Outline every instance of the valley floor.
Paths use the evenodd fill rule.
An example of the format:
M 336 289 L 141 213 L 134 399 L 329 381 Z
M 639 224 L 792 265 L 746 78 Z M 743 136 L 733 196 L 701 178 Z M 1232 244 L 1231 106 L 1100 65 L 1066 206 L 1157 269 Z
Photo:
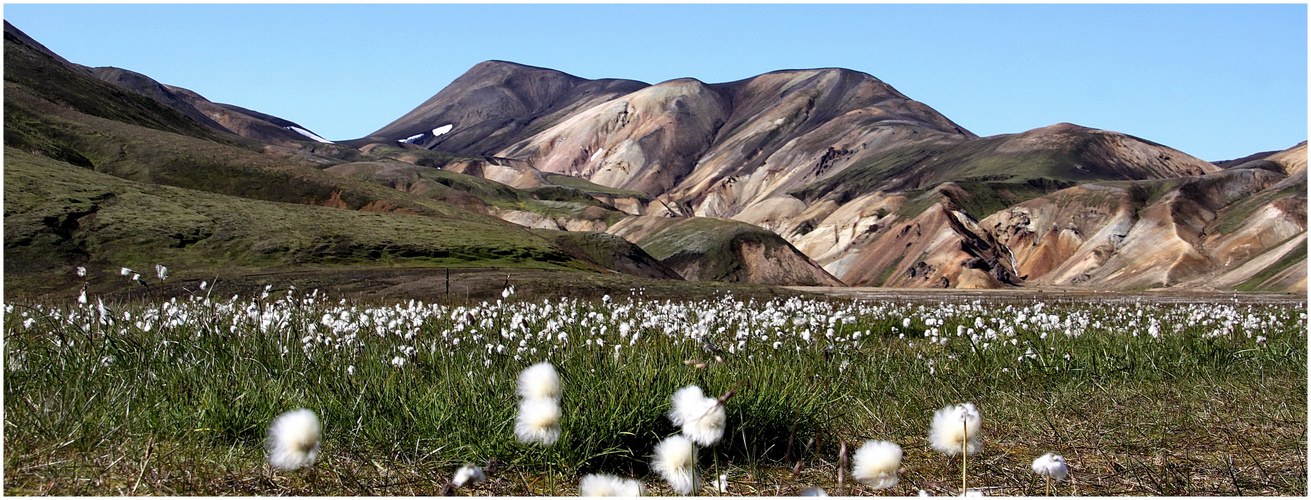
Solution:
M 652 282 L 558 271 L 452 270 L 452 285 L 496 292 L 422 303 L 401 297 L 416 290 L 445 291 L 445 269 L 247 275 L 219 281 L 213 292 L 160 301 L 149 295 L 92 296 L 88 304 L 11 301 L 4 306 L 4 493 L 10 495 L 439 495 L 461 464 L 490 464 L 487 481 L 454 493 L 479 496 L 575 495 L 584 474 L 605 473 L 641 480 L 651 495 L 673 494 L 650 464 L 654 444 L 680 431 L 669 422 L 670 394 L 691 384 L 726 398 L 727 424 L 721 441 L 698 452 L 699 496 L 799 495 L 803 487 L 822 487 L 832 495 L 959 495 L 962 462 L 932 449 L 928 428 L 935 409 L 968 401 L 983 415 L 982 452 L 968 459 L 967 484 L 989 495 L 1043 496 L 1046 487 L 1029 465 L 1047 451 L 1065 456 L 1072 475 L 1054 486 L 1057 495 L 1307 495 L 1307 311 L 1302 297 L 1246 294 L 1093 294 L 1075 291 L 783 290 L 760 287 Z M 561 373 L 560 441 L 544 448 L 516 440 L 516 378 L 526 365 L 546 360 Z M 265 464 L 264 439 L 273 417 L 296 408 L 312 408 L 323 422 L 322 454 L 313 468 L 284 472 Z M 879 491 L 838 476 L 840 442 L 852 450 L 870 438 L 896 441 L 904 451 L 898 485 Z M 351 282 L 324 294 L 315 285 Z M 721 492 L 710 484 L 721 475 L 728 484 Z M 507 272 L 516 291 L 502 295 Z

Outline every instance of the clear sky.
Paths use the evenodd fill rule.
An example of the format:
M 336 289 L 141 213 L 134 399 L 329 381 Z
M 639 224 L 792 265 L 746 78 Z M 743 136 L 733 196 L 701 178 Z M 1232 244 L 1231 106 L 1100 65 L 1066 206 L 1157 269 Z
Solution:
M 216 102 L 234 104 L 295 121 L 331 140 L 364 137 L 417 106 L 481 60 L 497 59 L 550 68 L 586 78 L 628 78 L 653 83 L 686 76 L 717 84 L 780 69 L 839 67 L 870 73 L 981 136 L 1014 133 L 1062 122 L 1129 133 L 1213 161 L 1290 147 L 1307 138 L 1307 5 L 959 4 L 944 5 L 836 4 L 360 4 L 202 5 L 4 4 L 4 18 L 66 59 L 89 66 L 116 66 L 143 73 L 163 83 L 189 88 Z

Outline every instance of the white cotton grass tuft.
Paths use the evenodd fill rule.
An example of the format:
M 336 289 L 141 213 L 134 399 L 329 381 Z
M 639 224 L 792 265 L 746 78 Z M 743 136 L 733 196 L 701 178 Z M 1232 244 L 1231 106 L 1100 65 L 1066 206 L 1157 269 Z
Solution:
M 681 427 L 683 434 L 690 438 L 697 444 L 703 446 L 711 446 L 722 438 L 726 424 L 726 411 L 716 398 L 705 397 L 702 390 L 698 386 L 692 385 L 680 389 L 671 396 L 672 405 L 668 416 L 674 424 Z
M 466 487 L 486 480 L 486 476 L 481 468 L 470 464 L 466 464 L 456 471 L 452 480 L 452 484 L 457 487 Z
M 929 439 L 931 446 L 942 453 L 952 456 L 962 453 L 963 449 L 968 454 L 977 454 L 981 448 L 979 437 L 981 429 L 981 416 L 972 403 L 967 403 L 949 406 L 936 411 L 932 421 Z
M 875 440 L 868 440 L 855 453 L 852 458 L 852 478 L 874 489 L 883 489 L 895 486 L 898 482 L 898 473 L 903 455 L 903 449 L 897 444 L 889 441 Z
M 800 496 L 807 497 L 807 496 L 820 497 L 825 497 L 829 496 L 823 488 L 819 487 L 808 487 L 801 490 Z
M 728 485 L 727 474 L 721 474 L 716 480 L 712 481 L 712 486 L 717 492 L 722 493 L 728 493 Z
M 1068 473 L 1068 467 L 1063 457 L 1052 453 L 1046 453 L 1032 462 L 1032 470 L 1036 473 L 1056 481 L 1060 481 L 1064 479 Z
M 636 497 L 645 495 L 645 487 L 641 481 L 634 479 L 625 479 L 609 474 L 590 474 L 580 478 L 579 489 L 579 495 L 587 497 Z
M 555 399 L 547 398 L 523 400 L 520 404 L 514 430 L 517 437 L 522 443 L 535 443 L 547 446 L 553 445 L 559 438 L 561 431 L 560 423 L 561 413 L 559 405 Z
M 687 436 L 675 435 L 665 439 L 656 445 L 652 467 L 670 486 L 677 494 L 686 495 L 692 493 L 697 486 L 697 479 L 695 469 L 695 445 Z
M 519 375 L 517 385 L 517 391 L 521 398 L 528 399 L 537 399 L 548 398 L 559 401 L 561 393 L 559 376 L 551 364 L 546 362 L 541 362 L 524 369 Z
M 292 470 L 307 466 L 313 466 L 320 452 L 321 429 L 319 421 L 315 413 L 307 409 L 298 409 L 283 414 L 276 418 L 270 427 L 265 445 L 268 453 L 267 460 L 270 465 L 280 470 Z

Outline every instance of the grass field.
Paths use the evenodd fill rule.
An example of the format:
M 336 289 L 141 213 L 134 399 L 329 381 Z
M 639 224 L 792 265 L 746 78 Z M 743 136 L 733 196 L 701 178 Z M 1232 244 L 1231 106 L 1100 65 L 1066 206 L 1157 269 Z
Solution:
M 1043 495 L 1045 486 L 1028 464 L 1047 451 L 1066 456 L 1072 474 L 1055 488 L 1062 495 L 1307 495 L 1307 352 L 1305 303 L 1287 305 L 1224 301 L 1181 303 L 1134 301 L 1089 305 L 1069 300 L 862 300 L 819 298 L 664 300 L 646 298 L 642 291 L 594 300 L 512 295 L 497 301 L 455 304 L 342 300 L 303 290 L 270 289 L 268 296 L 210 296 L 204 291 L 169 301 L 72 304 L 9 303 L 5 307 L 5 494 L 98 495 L 438 495 L 459 465 L 493 463 L 486 480 L 459 495 L 575 495 L 580 476 L 599 471 L 644 481 L 649 495 L 672 493 L 649 465 L 654 443 L 679 431 L 666 416 L 674 390 L 695 383 L 713 398 L 730 391 L 724 440 L 698 452 L 699 495 L 797 495 L 803 487 L 820 486 L 832 494 L 959 495 L 961 463 L 928 447 L 928 425 L 935 409 L 971 401 L 983 415 L 982 452 L 969 458 L 968 482 L 988 495 Z M 550 448 L 520 443 L 514 436 L 516 375 L 540 360 L 552 363 L 562 379 L 562 434 Z M 311 408 L 323 423 L 322 455 L 314 468 L 277 472 L 265 464 L 262 443 L 274 417 L 295 408 Z M 853 448 L 869 438 L 895 441 L 905 450 L 899 485 L 879 491 L 837 477 L 839 442 Z M 726 492 L 709 485 L 722 474 L 727 478 Z

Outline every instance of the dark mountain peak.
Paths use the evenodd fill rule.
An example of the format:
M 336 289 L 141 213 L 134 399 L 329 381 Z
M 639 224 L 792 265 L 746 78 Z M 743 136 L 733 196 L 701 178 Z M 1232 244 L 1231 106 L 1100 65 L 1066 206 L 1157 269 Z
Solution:
M 489 60 L 477 64 L 471 68 L 455 80 L 452 85 L 463 83 L 467 85 L 474 84 L 488 84 L 499 83 L 503 84 L 517 80 L 522 81 L 536 79 L 555 79 L 570 82 L 575 84 L 584 79 L 559 71 L 551 69 L 498 60 Z
M 366 137 L 347 143 L 357 147 L 374 142 L 406 142 L 427 148 L 466 154 L 490 154 L 513 143 L 519 132 L 531 126 L 535 129 L 543 128 L 558 118 L 562 111 L 572 110 L 585 103 L 593 103 L 629 93 L 649 85 L 642 82 L 615 79 L 589 80 L 555 70 L 491 59 L 477 64 L 435 95 L 407 114 Z

